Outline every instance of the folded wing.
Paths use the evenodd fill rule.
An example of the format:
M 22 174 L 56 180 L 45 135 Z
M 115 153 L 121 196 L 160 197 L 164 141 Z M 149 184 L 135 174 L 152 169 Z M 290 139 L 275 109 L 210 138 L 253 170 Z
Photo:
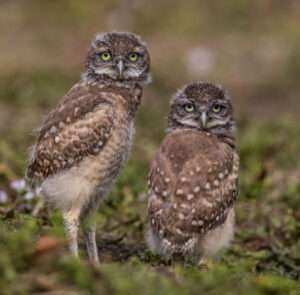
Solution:
M 34 181 L 40 181 L 51 175 L 73 166 L 80 162 L 86 155 L 96 155 L 100 153 L 110 136 L 113 125 L 114 111 L 112 104 L 114 94 L 110 92 L 102 92 L 97 88 L 79 84 L 74 86 L 66 95 L 61 102 L 46 118 L 39 132 L 37 142 L 33 148 L 27 171 L 27 177 Z

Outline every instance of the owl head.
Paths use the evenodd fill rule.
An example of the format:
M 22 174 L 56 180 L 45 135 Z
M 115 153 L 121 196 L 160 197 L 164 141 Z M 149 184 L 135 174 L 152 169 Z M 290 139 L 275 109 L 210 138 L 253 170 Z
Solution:
M 131 82 L 138 83 L 142 85 L 149 83 L 151 81 L 150 70 L 150 56 L 147 47 L 140 37 L 132 33 L 114 32 L 110 33 L 98 34 L 92 42 L 86 61 L 86 71 L 84 75 L 88 77 L 95 78 L 99 80 L 114 82 L 123 82 L 121 83 Z
M 229 95 L 219 86 L 205 82 L 195 82 L 190 84 L 189 84 L 178 90 L 171 100 L 171 107 L 168 119 L 168 131 L 178 128 L 190 128 L 198 130 L 201 130 L 218 135 L 234 135 L 235 123 L 233 115 L 233 109 Z

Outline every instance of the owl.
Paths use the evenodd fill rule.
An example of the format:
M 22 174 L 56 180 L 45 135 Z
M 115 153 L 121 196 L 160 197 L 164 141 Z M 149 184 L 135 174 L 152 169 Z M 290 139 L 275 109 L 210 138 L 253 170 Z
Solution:
M 99 262 L 95 233 L 96 227 L 94 222 L 87 222 L 107 195 L 121 168 L 127 159 L 132 143 L 134 132 L 134 118 L 141 101 L 143 86 L 150 82 L 150 57 L 147 47 L 141 38 L 131 33 L 113 32 L 97 35 L 92 42 L 87 55 L 84 71 L 79 82 L 74 85 L 61 100 L 55 109 L 47 115 L 38 133 L 37 139 L 32 151 L 27 170 L 27 179 L 32 183 L 40 183 L 46 202 L 51 207 L 61 210 L 63 217 L 70 250 L 73 255 L 78 256 L 78 233 L 79 225 L 83 225 L 84 238 L 89 258 L 94 264 Z
M 230 97 L 221 87 L 205 82 L 196 82 L 185 86 L 176 93 L 171 100 L 167 131 L 163 141 L 151 164 L 149 179 L 149 187 L 150 191 L 148 208 L 149 228 L 147 239 L 150 249 L 168 259 L 177 258 L 195 262 L 201 262 L 203 258 L 213 257 L 222 249 L 229 245 L 234 233 L 234 204 L 238 194 L 239 158 L 235 141 L 235 121 Z

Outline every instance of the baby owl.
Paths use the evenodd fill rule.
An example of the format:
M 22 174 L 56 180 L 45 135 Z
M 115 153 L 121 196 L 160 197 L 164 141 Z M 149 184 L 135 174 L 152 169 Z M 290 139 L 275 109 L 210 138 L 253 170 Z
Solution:
M 167 134 L 160 147 L 151 165 L 149 180 L 150 193 L 148 211 L 150 222 L 148 236 L 148 244 L 153 251 L 167 258 L 180 257 L 198 262 L 204 257 L 213 256 L 220 250 L 228 245 L 233 236 L 234 228 L 234 205 L 238 192 L 239 160 L 235 142 L 235 125 L 232 106 L 229 95 L 220 87 L 209 83 L 197 82 L 185 86 L 176 93 L 171 101 L 171 108 L 168 119 Z
M 97 209 L 99 204 L 108 193 L 121 168 L 128 156 L 132 143 L 134 131 L 134 118 L 141 100 L 143 86 L 150 82 L 150 57 L 145 43 L 137 36 L 131 33 L 115 33 L 98 34 L 91 44 L 86 60 L 85 70 L 79 82 L 73 86 L 63 98 L 55 109 L 48 114 L 40 128 L 36 143 L 33 148 L 27 171 L 27 178 L 32 182 L 39 182 L 46 200 L 49 205 L 62 211 L 70 250 L 73 255 L 78 256 L 78 244 L 77 239 L 79 223 L 84 223 L 83 232 L 89 258 L 93 263 L 99 262 L 95 233 L 95 224 L 91 222 L 83 222 Z

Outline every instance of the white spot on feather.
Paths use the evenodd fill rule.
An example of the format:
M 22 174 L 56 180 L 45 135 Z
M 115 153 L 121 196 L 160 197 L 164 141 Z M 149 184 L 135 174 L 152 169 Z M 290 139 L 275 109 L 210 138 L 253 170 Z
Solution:
M 187 196 L 187 200 L 192 200 L 194 197 L 194 195 L 192 194 L 188 194 Z
M 198 186 L 196 186 L 193 191 L 195 192 L 193 193 L 198 193 L 200 191 L 200 187 Z

